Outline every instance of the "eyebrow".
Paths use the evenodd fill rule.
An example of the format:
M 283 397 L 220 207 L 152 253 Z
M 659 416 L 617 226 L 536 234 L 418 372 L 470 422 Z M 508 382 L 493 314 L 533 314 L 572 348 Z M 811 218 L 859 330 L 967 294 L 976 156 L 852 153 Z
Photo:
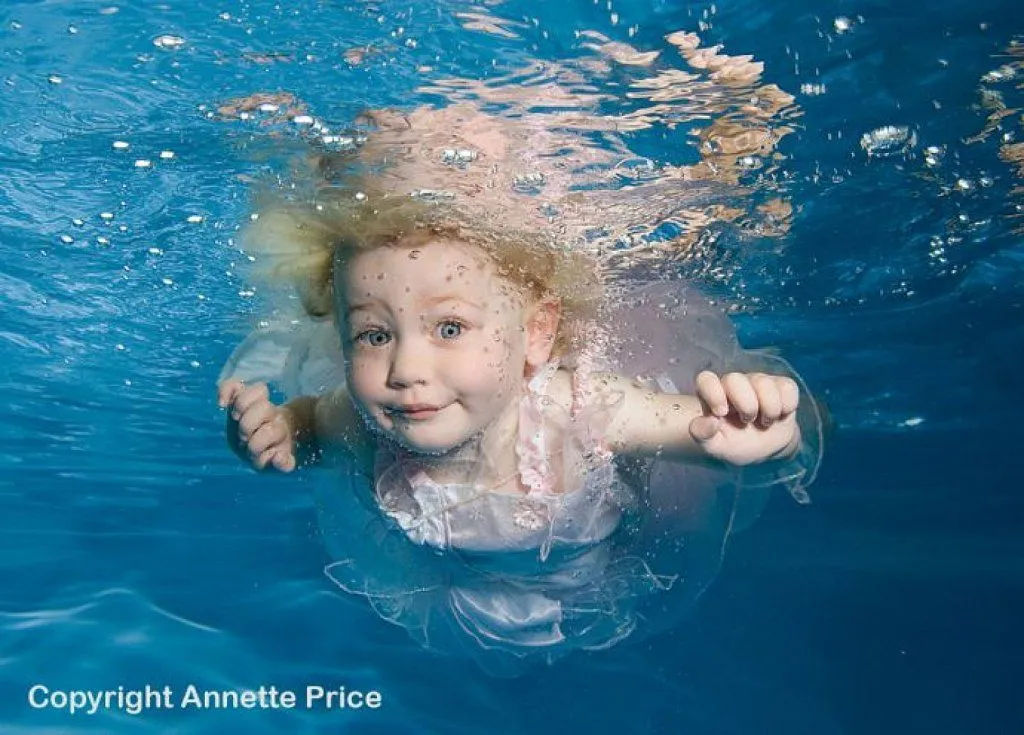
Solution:
M 457 301 L 473 307 L 479 310 L 483 310 L 483 306 L 473 301 L 468 300 L 452 294 L 432 297 L 425 300 L 426 305 L 433 306 L 448 301 Z
M 455 301 L 460 302 L 477 309 L 483 311 L 484 307 L 477 303 L 452 294 L 446 294 L 425 299 L 423 303 L 427 306 L 432 306 L 449 301 Z M 371 308 L 375 304 L 383 303 L 377 299 L 372 299 L 369 301 L 361 302 L 348 306 L 347 313 L 351 313 L 357 311 Z

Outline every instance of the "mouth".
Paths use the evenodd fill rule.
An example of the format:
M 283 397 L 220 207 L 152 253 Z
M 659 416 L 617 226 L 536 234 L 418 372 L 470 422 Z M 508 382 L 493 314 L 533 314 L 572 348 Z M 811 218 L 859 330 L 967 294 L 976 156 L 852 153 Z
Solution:
M 440 412 L 444 408 L 425 404 L 411 404 L 411 405 L 395 407 L 385 409 L 386 413 L 395 418 L 417 421 L 428 419 Z

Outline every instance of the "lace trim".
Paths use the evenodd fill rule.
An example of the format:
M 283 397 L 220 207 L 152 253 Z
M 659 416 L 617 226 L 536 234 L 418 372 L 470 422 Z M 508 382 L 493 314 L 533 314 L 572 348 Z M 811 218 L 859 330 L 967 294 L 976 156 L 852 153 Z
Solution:
M 544 430 L 544 421 L 542 402 L 545 398 L 544 393 L 559 364 L 557 360 L 551 360 L 528 383 L 524 394 L 520 401 L 518 438 L 515 449 L 518 456 L 518 469 L 521 483 L 528 489 L 528 493 L 553 493 L 558 485 L 551 469 Z

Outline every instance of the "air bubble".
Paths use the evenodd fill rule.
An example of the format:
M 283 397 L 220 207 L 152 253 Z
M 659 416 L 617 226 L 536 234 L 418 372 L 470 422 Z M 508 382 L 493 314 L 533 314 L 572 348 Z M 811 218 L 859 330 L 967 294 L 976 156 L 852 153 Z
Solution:
M 821 83 L 802 83 L 800 89 L 801 93 L 808 96 L 819 96 L 824 94 L 828 91 L 826 85 Z
M 179 48 L 185 44 L 185 39 L 179 36 L 167 34 L 156 37 L 153 41 L 153 45 L 164 50 L 174 50 Z
M 886 157 L 904 153 L 917 144 L 916 134 L 905 126 L 894 126 L 890 125 L 878 128 L 861 136 L 860 144 L 869 157 Z

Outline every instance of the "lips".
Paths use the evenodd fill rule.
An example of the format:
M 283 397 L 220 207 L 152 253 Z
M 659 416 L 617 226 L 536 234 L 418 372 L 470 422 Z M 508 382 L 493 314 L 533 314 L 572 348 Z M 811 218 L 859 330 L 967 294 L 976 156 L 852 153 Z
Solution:
M 400 417 L 410 419 L 424 419 L 432 417 L 440 411 L 440 407 L 423 404 L 410 404 L 410 405 L 395 407 L 387 409 L 387 413 Z

